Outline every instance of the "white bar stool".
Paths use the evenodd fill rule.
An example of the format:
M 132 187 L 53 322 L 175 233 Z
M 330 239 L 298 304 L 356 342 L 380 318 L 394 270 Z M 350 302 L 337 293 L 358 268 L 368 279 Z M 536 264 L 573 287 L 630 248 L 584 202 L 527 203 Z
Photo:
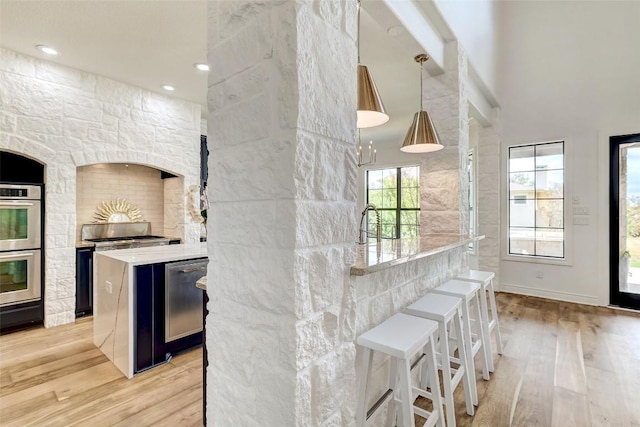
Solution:
M 444 401 L 447 426 L 452 427 L 456 426 L 453 392 L 462 380 L 463 383 L 467 414 L 474 416 L 474 401 L 478 401 L 475 381 L 471 381 L 469 374 L 474 372 L 473 365 L 469 365 L 469 361 L 465 349 L 471 346 L 463 342 L 462 323 L 462 302 L 460 298 L 442 294 L 430 293 L 421 298 L 406 308 L 404 313 L 432 320 L 438 321 L 438 337 L 439 343 L 436 354 L 440 368 L 443 374 Z M 459 355 L 459 359 L 449 355 L 449 339 L 448 328 L 454 329 Z M 426 384 L 426 371 L 423 371 L 423 384 Z M 459 365 L 457 369 L 451 368 L 451 362 Z
M 364 333 L 357 338 L 357 344 L 362 346 L 357 363 L 357 375 L 358 405 L 356 411 L 356 425 L 360 427 L 364 426 L 366 421 L 366 392 L 367 382 L 371 372 L 372 350 L 391 356 L 390 364 L 389 387 L 395 392 L 387 412 L 387 426 L 391 426 L 395 417 L 397 403 L 400 403 L 399 426 L 406 426 L 415 427 L 414 413 L 426 419 L 425 426 L 431 427 L 437 424 L 444 427 L 444 416 L 440 394 L 440 387 L 436 363 L 434 342 L 438 324 L 433 321 L 400 313 L 394 315 L 377 326 Z M 426 366 L 431 383 L 431 393 L 412 386 L 411 379 L 411 359 L 416 356 L 422 356 L 424 350 Z M 430 399 L 433 404 L 433 411 L 429 412 L 413 406 L 414 394 Z M 399 372 L 400 384 L 398 387 L 397 376 Z M 399 398 L 394 395 L 399 394 Z
M 432 290 L 433 292 L 457 297 L 462 299 L 462 309 L 463 333 L 468 335 L 465 338 L 465 343 L 471 343 L 471 348 L 467 350 L 467 355 L 470 361 L 470 365 L 474 366 L 473 360 L 476 354 L 480 351 L 481 357 L 481 364 L 483 375 L 483 379 L 490 380 L 487 349 L 486 343 L 488 339 L 486 328 L 483 327 L 481 309 L 481 300 L 480 296 L 481 288 L 479 284 L 471 282 L 467 282 L 453 279 L 448 281 Z M 476 325 L 477 332 L 472 331 L 471 324 Z M 475 370 L 473 377 L 475 382 Z
M 485 295 L 488 294 L 491 314 L 489 315 L 486 302 L 486 298 L 482 298 L 481 303 L 483 306 L 483 320 L 488 326 L 488 334 L 495 332 L 496 338 L 497 353 L 503 355 L 503 346 L 499 324 L 497 307 L 495 299 L 493 280 L 495 277 L 495 273 L 491 272 L 475 270 L 469 270 L 469 271 L 455 278 L 457 279 L 470 282 L 479 283 L 485 291 Z M 489 368 L 492 373 L 494 369 L 493 364 L 493 353 L 490 351 Z M 488 348 L 492 345 L 490 339 Z

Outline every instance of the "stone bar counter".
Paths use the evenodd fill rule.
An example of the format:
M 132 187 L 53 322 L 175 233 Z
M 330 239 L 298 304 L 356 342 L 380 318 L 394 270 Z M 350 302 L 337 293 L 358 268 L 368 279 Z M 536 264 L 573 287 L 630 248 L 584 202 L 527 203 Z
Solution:
M 350 269 L 350 284 L 355 295 L 355 337 L 402 310 L 434 288 L 468 269 L 468 243 L 480 241 L 485 236 L 475 236 L 452 234 L 429 234 L 418 238 L 392 240 L 384 238 L 380 244 L 374 242 L 363 245 L 358 245 L 355 262 Z M 367 389 L 367 408 L 371 408 L 387 391 L 388 358 L 376 356 L 372 366 L 372 372 Z M 371 425 L 380 425 L 384 419 L 384 411 L 379 411 Z

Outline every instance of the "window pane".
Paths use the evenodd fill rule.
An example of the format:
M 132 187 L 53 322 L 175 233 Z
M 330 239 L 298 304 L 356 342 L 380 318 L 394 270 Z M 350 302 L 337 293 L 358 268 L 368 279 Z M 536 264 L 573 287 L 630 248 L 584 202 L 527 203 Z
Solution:
M 509 233 L 509 254 L 530 255 L 535 255 L 535 231 L 531 228 L 517 228 L 511 227 Z
M 536 195 L 538 199 L 545 198 L 563 198 L 563 192 L 564 170 L 554 170 L 552 171 L 544 171 L 536 172 Z
M 385 169 L 381 172 L 383 172 L 383 188 L 393 188 L 393 189 L 397 188 L 397 169 L 393 168 L 395 169 Z
M 510 200 L 510 227 L 535 227 L 535 213 L 536 215 L 535 206 L 535 200 L 522 200 L 525 202 L 520 204 L 521 200 Z
M 526 171 L 534 171 L 535 169 L 534 157 L 535 153 L 534 146 L 527 146 L 523 147 L 513 147 L 509 149 L 509 172 Z
M 419 187 L 419 167 L 405 167 L 401 168 L 401 187 Z
M 401 188 L 401 208 L 410 208 L 415 209 L 419 208 L 419 188 L 415 187 L 408 188 Z
M 401 211 L 401 225 L 415 225 L 419 224 L 419 216 L 420 212 L 418 211 Z
M 418 237 L 420 233 L 419 232 L 419 225 L 403 225 L 401 230 L 401 234 L 400 238 L 414 237 Z
M 563 143 L 554 143 L 552 144 L 544 144 L 536 146 L 536 170 L 553 169 L 563 169 L 564 166 L 563 161 Z
M 367 186 L 368 184 L 368 189 L 378 189 L 382 188 L 382 170 L 371 170 L 367 172 L 368 181 Z
M 518 172 L 516 173 L 511 173 L 509 177 L 510 181 L 510 198 L 514 198 L 514 195 L 524 195 L 528 198 L 533 198 L 534 194 L 535 178 L 535 172 Z
M 379 208 L 383 208 L 396 209 L 397 207 L 397 188 L 389 189 L 382 189 L 383 195 L 383 199 L 381 205 L 375 205 Z
M 563 200 L 537 200 L 536 219 L 536 227 L 546 227 L 563 228 L 563 219 L 564 215 L 563 208 Z
M 382 237 L 390 238 L 395 237 L 394 233 L 396 228 L 396 211 L 381 211 L 382 229 Z
M 564 257 L 564 231 L 555 229 L 544 230 L 539 228 L 536 232 L 536 255 L 541 256 L 557 257 L 560 258 Z
M 368 203 L 372 203 L 373 204 L 377 207 L 381 207 L 383 198 L 382 200 L 383 195 L 382 194 L 383 190 L 379 189 L 380 190 L 369 190 L 368 195 L 369 195 L 368 199 Z

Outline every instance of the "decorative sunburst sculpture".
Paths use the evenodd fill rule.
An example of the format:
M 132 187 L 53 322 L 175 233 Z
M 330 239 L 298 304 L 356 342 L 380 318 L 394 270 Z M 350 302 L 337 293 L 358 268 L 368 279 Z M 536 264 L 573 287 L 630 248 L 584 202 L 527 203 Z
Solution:
M 117 199 L 107 202 L 102 202 L 98 205 L 94 214 L 94 222 L 100 223 L 123 222 L 139 222 L 143 221 L 141 213 L 139 208 L 130 204 L 126 199 Z

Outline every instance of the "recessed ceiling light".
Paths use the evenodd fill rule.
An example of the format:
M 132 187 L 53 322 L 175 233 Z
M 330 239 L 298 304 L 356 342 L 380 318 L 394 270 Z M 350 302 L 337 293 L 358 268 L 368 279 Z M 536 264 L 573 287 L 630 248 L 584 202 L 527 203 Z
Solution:
M 201 71 L 209 71 L 210 68 L 209 65 L 202 63 L 198 63 L 194 64 L 194 67 Z
M 44 53 L 48 54 L 49 55 L 58 55 L 58 51 L 56 49 L 43 45 L 37 45 L 36 48 Z
M 175 87 L 171 85 L 167 84 L 164 84 L 161 86 L 164 90 L 169 91 L 174 91 L 175 89 Z

